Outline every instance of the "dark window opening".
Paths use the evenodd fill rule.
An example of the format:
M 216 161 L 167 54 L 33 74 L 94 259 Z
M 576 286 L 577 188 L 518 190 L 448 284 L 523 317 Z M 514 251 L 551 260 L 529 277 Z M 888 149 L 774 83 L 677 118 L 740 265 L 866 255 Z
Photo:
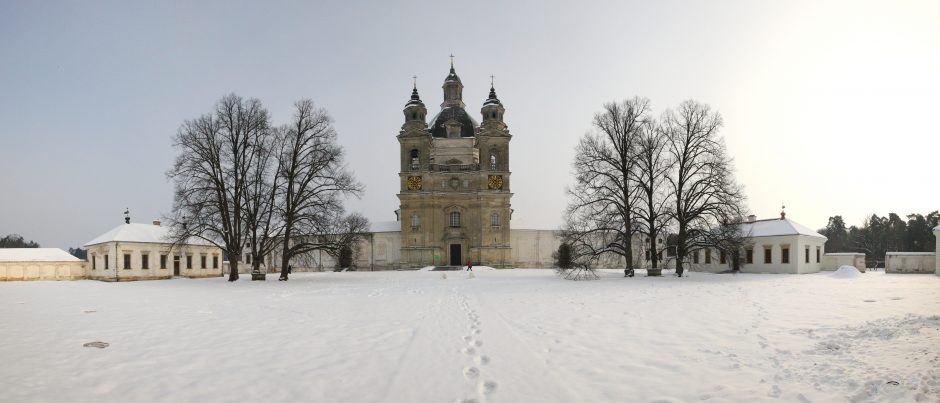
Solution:
M 771 255 L 772 249 L 768 248 L 765 248 L 764 253 L 764 262 L 765 264 L 769 264 L 772 263 L 772 259 Z
M 144 269 L 149 269 L 149 255 L 145 254 L 142 254 L 141 257 L 141 268 Z
M 781 259 L 783 264 L 788 264 L 789 262 L 789 248 L 783 248 L 782 250 L 782 254 Z
M 127 270 L 131 268 L 131 255 L 129 254 L 124 254 L 123 257 L 123 269 Z

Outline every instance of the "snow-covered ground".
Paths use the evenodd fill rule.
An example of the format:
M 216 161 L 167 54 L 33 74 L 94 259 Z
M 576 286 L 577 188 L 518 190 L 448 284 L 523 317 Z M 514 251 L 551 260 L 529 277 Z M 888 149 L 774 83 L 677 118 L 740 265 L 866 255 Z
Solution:
M 110 283 L 92 281 L 0 283 L 0 401 L 210 401 L 449 402 L 465 400 L 514 402 L 843 401 L 940 401 L 940 276 L 871 272 L 852 277 L 825 273 L 806 275 L 721 275 L 694 273 L 688 278 L 622 278 L 620 272 L 603 272 L 597 281 L 572 282 L 559 279 L 549 270 L 490 270 L 475 268 L 473 279 L 465 272 L 362 272 L 294 274 L 289 282 L 227 282 L 222 278 Z M 105 349 L 82 346 L 95 340 L 111 344 Z

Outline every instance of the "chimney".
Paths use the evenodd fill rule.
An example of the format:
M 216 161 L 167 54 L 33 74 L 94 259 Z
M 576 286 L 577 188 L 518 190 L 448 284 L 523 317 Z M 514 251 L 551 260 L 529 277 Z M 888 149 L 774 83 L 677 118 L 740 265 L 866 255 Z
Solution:
M 752 214 L 750 215 L 748 215 L 747 220 L 748 220 L 747 222 L 751 223 L 755 222 L 757 218 L 756 215 Z
M 785 214 L 786 216 L 785 209 L 785 205 L 782 205 L 782 209 L 780 214 L 781 220 L 785 220 Z
M 152 224 L 159 227 L 160 225 L 161 227 L 161 221 L 158 219 L 156 219 L 152 221 Z

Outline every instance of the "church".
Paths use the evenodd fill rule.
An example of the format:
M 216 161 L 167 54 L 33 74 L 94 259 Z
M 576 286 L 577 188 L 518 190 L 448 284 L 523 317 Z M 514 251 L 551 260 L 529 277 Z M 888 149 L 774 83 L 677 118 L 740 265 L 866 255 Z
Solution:
M 443 100 L 440 111 L 428 121 L 426 108 L 415 85 L 410 99 L 404 107 L 404 123 L 397 138 L 400 144 L 400 166 L 399 221 L 402 222 L 400 256 L 402 266 L 462 266 L 468 261 L 499 268 L 511 267 L 510 217 L 512 213 L 509 162 L 509 144 L 512 137 L 504 120 L 505 109 L 497 96 L 492 81 L 488 98 L 482 103 L 480 124 L 467 112 L 462 97 L 463 85 L 452 64 L 443 84 Z

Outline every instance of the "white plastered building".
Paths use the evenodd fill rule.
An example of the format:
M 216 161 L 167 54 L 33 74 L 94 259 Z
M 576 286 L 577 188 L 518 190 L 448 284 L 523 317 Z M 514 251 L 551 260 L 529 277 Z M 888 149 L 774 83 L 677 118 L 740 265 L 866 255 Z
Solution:
M 158 220 L 151 224 L 130 223 L 122 224 L 86 243 L 87 253 L 86 274 L 89 279 L 108 281 L 126 281 L 156 279 L 165 279 L 176 277 L 200 278 L 221 276 L 224 256 L 221 249 L 202 240 L 192 239 L 180 244 L 174 244 L 168 228 L 162 226 Z
M 807 227 L 785 217 L 782 213 L 780 218 L 757 220 L 752 215 L 747 221 L 740 224 L 742 233 L 746 236 L 749 244 L 741 254 L 743 262 L 740 271 L 746 273 L 802 274 L 819 272 L 823 266 L 822 260 L 825 253 L 826 237 Z M 730 258 L 721 252 L 706 249 L 698 251 L 688 259 L 693 270 L 699 271 L 718 272 L 731 270 Z

